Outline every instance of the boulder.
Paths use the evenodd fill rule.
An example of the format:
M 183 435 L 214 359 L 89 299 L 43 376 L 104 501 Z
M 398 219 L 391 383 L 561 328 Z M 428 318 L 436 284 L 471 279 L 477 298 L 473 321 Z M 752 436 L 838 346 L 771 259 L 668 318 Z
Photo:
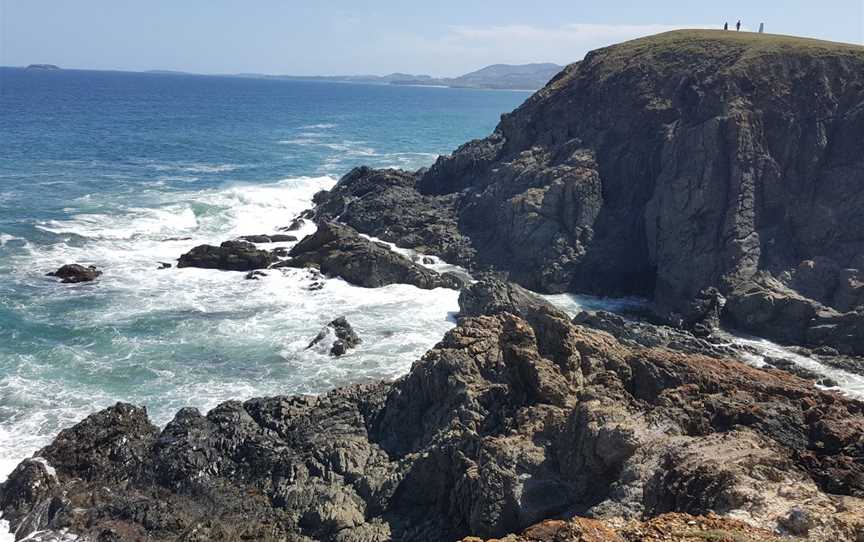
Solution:
M 423 289 L 431 289 L 441 287 L 457 289 L 462 285 L 456 278 L 448 275 L 440 275 L 434 271 L 419 265 L 392 250 L 384 244 L 375 242 L 361 236 L 351 227 L 334 222 L 322 222 L 315 233 L 303 239 L 290 250 L 291 259 L 284 262 L 280 262 L 279 266 L 302 267 L 317 267 L 322 273 L 338 276 L 355 285 L 373 288 L 396 283 L 410 284 Z
M 336 336 L 330 347 L 329 352 L 331 356 L 338 357 L 343 355 L 349 350 L 354 348 L 362 342 L 360 338 L 353 329 L 353 328 L 344 316 L 340 316 L 327 324 L 309 344 L 306 349 L 312 348 L 320 343 L 332 334 Z
M 78 264 L 66 264 L 57 269 L 56 271 L 47 273 L 47 276 L 51 276 L 60 278 L 62 283 L 76 283 L 93 281 L 98 277 L 102 275 L 102 271 L 98 270 L 95 266 L 85 266 Z
M 245 271 L 266 268 L 278 260 L 269 251 L 257 249 L 254 244 L 244 241 L 225 241 L 218 247 L 207 245 L 200 245 L 180 257 L 177 264 L 177 268 L 193 267 L 224 270 Z

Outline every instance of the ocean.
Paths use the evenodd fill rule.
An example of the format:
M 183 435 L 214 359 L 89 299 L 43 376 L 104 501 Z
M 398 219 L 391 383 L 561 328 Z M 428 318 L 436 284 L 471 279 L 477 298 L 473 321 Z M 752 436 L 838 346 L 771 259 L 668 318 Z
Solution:
M 204 411 L 225 400 L 277 394 L 318 393 L 342 384 L 400 376 L 453 325 L 458 293 L 448 290 L 423 291 L 403 284 L 369 291 L 332 278 L 321 291 L 306 291 L 310 278 L 299 269 L 272 273 L 258 281 L 244 280 L 243 273 L 196 269 L 156 270 L 160 262 L 171 262 L 197 244 L 219 242 L 244 234 L 272 233 L 310 205 L 314 192 L 331 187 L 340 176 L 359 164 L 412 169 L 426 166 L 467 140 L 489 134 L 503 113 L 519 106 L 528 93 L 400 86 L 301 82 L 210 76 L 79 71 L 33 71 L 0 67 L 0 481 L 16 463 L 50 441 L 57 432 L 101 408 L 121 400 L 145 405 L 154 423 L 164 424 L 184 405 Z M 348 318 L 364 341 L 356 351 L 337 360 L 307 345 L 323 325 L 341 314 Z M 96 283 L 68 285 L 44 274 L 72 261 L 96 265 L 105 272 Z

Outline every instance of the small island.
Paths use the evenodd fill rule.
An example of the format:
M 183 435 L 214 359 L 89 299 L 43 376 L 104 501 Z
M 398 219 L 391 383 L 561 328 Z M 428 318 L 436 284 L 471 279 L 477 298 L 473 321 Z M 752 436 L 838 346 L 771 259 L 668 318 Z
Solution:
M 62 69 L 59 66 L 51 64 L 30 64 L 24 69 L 31 70 L 58 70 Z

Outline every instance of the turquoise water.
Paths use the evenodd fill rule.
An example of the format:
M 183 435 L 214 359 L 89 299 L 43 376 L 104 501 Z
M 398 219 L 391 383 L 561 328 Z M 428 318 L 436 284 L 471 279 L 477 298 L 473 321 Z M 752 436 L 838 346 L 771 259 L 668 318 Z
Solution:
M 467 140 L 490 133 L 501 114 L 514 108 L 528 96 L 524 93 L 393 86 L 291 82 L 216 77 L 73 71 L 47 72 L 0 68 L 0 479 L 15 462 L 47 442 L 59 429 L 118 399 L 146 405 L 156 423 L 164 423 L 182 405 L 210 408 L 221 400 L 268 394 L 315 393 L 343 383 L 399 376 L 452 325 L 457 293 L 447 290 L 424 291 L 400 285 L 369 291 L 333 279 L 318 292 L 304 290 L 311 280 L 301 271 L 272 272 L 261 281 L 247 281 L 238 273 L 191 269 L 156 271 L 157 261 L 171 262 L 194 245 L 276 230 L 310 205 L 312 195 L 358 164 L 419 168 Z M 338 360 L 305 347 L 323 323 L 344 313 L 365 341 L 357 351 Z M 63 285 L 43 274 L 69 261 L 96 264 L 106 273 L 95 284 Z

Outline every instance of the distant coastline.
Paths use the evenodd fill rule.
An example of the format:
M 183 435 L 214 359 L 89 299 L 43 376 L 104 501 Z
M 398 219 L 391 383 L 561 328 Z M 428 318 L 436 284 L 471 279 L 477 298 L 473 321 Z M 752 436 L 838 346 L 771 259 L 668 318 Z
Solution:
M 382 76 L 374 75 L 278 75 L 251 73 L 225 74 L 205 74 L 173 70 L 150 70 L 138 72 L 132 71 L 128 73 L 140 73 L 158 75 L 179 75 L 233 77 L 258 79 L 318 82 L 377 84 L 447 88 L 500 90 L 533 91 L 542 87 L 564 67 L 551 63 L 535 63 L 518 65 L 501 64 L 491 65 L 457 77 L 444 77 L 438 78 L 423 74 L 394 73 Z M 61 70 L 58 66 L 50 64 L 31 64 L 23 69 L 32 70 Z M 90 71 L 124 71 L 122 70 L 86 70 Z

